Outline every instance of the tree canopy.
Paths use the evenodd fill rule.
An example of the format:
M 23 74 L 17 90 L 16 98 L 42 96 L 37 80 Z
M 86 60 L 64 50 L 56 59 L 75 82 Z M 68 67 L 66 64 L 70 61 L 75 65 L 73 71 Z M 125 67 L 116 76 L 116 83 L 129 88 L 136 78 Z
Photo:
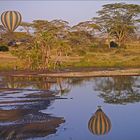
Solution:
M 93 18 L 94 22 L 95 20 L 97 24 L 99 24 L 102 29 L 102 31 L 108 34 L 108 39 L 111 37 L 117 40 L 119 46 L 123 45 L 126 40 L 130 35 L 136 31 L 138 23 L 139 23 L 140 19 L 140 5 L 131 4 L 119 3 L 115 3 L 113 4 L 109 4 L 103 5 L 103 8 L 97 12 L 98 16 L 98 17 Z

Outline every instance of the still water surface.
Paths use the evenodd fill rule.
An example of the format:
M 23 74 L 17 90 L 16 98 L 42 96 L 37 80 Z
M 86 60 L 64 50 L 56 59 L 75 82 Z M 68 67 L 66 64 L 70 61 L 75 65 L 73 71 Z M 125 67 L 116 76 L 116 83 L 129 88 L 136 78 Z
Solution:
M 140 140 L 140 134 L 139 132 L 140 128 L 140 77 L 124 76 L 119 77 L 111 77 L 77 78 L 71 78 L 67 79 L 59 78 L 35 77 L 0 77 L 0 140 L 69 140 L 130 140 Z M 101 106 L 102 111 L 98 112 L 97 109 L 100 110 L 98 106 Z

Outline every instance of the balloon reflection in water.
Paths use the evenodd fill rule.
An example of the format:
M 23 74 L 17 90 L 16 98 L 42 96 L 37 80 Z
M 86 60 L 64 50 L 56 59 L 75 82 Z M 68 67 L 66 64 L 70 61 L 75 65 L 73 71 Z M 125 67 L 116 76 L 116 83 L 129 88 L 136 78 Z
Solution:
M 102 110 L 100 106 L 95 113 L 90 119 L 88 123 L 88 127 L 90 131 L 91 132 L 95 135 L 103 135 L 108 133 L 111 129 L 111 122 L 109 118 L 107 116 Z

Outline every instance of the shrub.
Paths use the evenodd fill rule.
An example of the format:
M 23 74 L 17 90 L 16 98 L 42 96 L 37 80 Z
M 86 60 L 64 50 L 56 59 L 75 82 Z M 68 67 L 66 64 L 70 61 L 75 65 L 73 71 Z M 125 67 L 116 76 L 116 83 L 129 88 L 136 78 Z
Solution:
M 83 50 L 78 50 L 77 54 L 78 52 L 78 55 L 83 56 L 87 53 Z
M 5 51 L 9 51 L 9 48 L 6 46 L 2 45 L 1 47 L 0 45 L 0 51 L 7 52 Z
M 93 44 L 89 47 L 94 48 L 98 48 L 98 45 L 97 44 Z

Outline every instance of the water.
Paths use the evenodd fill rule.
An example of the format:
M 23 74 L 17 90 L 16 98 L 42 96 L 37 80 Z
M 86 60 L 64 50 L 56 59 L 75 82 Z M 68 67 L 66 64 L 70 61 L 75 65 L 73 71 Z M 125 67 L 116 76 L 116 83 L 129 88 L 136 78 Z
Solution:
M 124 76 L 120 77 L 111 77 L 77 78 L 71 78 L 67 79 L 59 78 L 35 77 L 1 77 L 0 80 L 0 140 L 20 140 L 24 139 L 31 140 L 85 140 L 85 139 L 90 140 L 116 140 L 114 139 L 125 140 L 123 139 L 132 140 L 132 139 L 139 140 L 140 138 L 140 113 L 139 109 L 140 105 L 140 77 Z M 108 128 L 111 130 L 103 129 L 107 124 L 105 120 L 97 122 L 89 128 L 89 124 L 90 118 L 95 118 L 93 116 L 98 108 L 100 105 L 103 112 L 104 112 L 110 121 Z M 95 132 L 94 129 L 99 129 L 99 133 Z M 102 136 L 102 131 L 107 132 Z M 98 119 L 101 119 L 100 114 Z

